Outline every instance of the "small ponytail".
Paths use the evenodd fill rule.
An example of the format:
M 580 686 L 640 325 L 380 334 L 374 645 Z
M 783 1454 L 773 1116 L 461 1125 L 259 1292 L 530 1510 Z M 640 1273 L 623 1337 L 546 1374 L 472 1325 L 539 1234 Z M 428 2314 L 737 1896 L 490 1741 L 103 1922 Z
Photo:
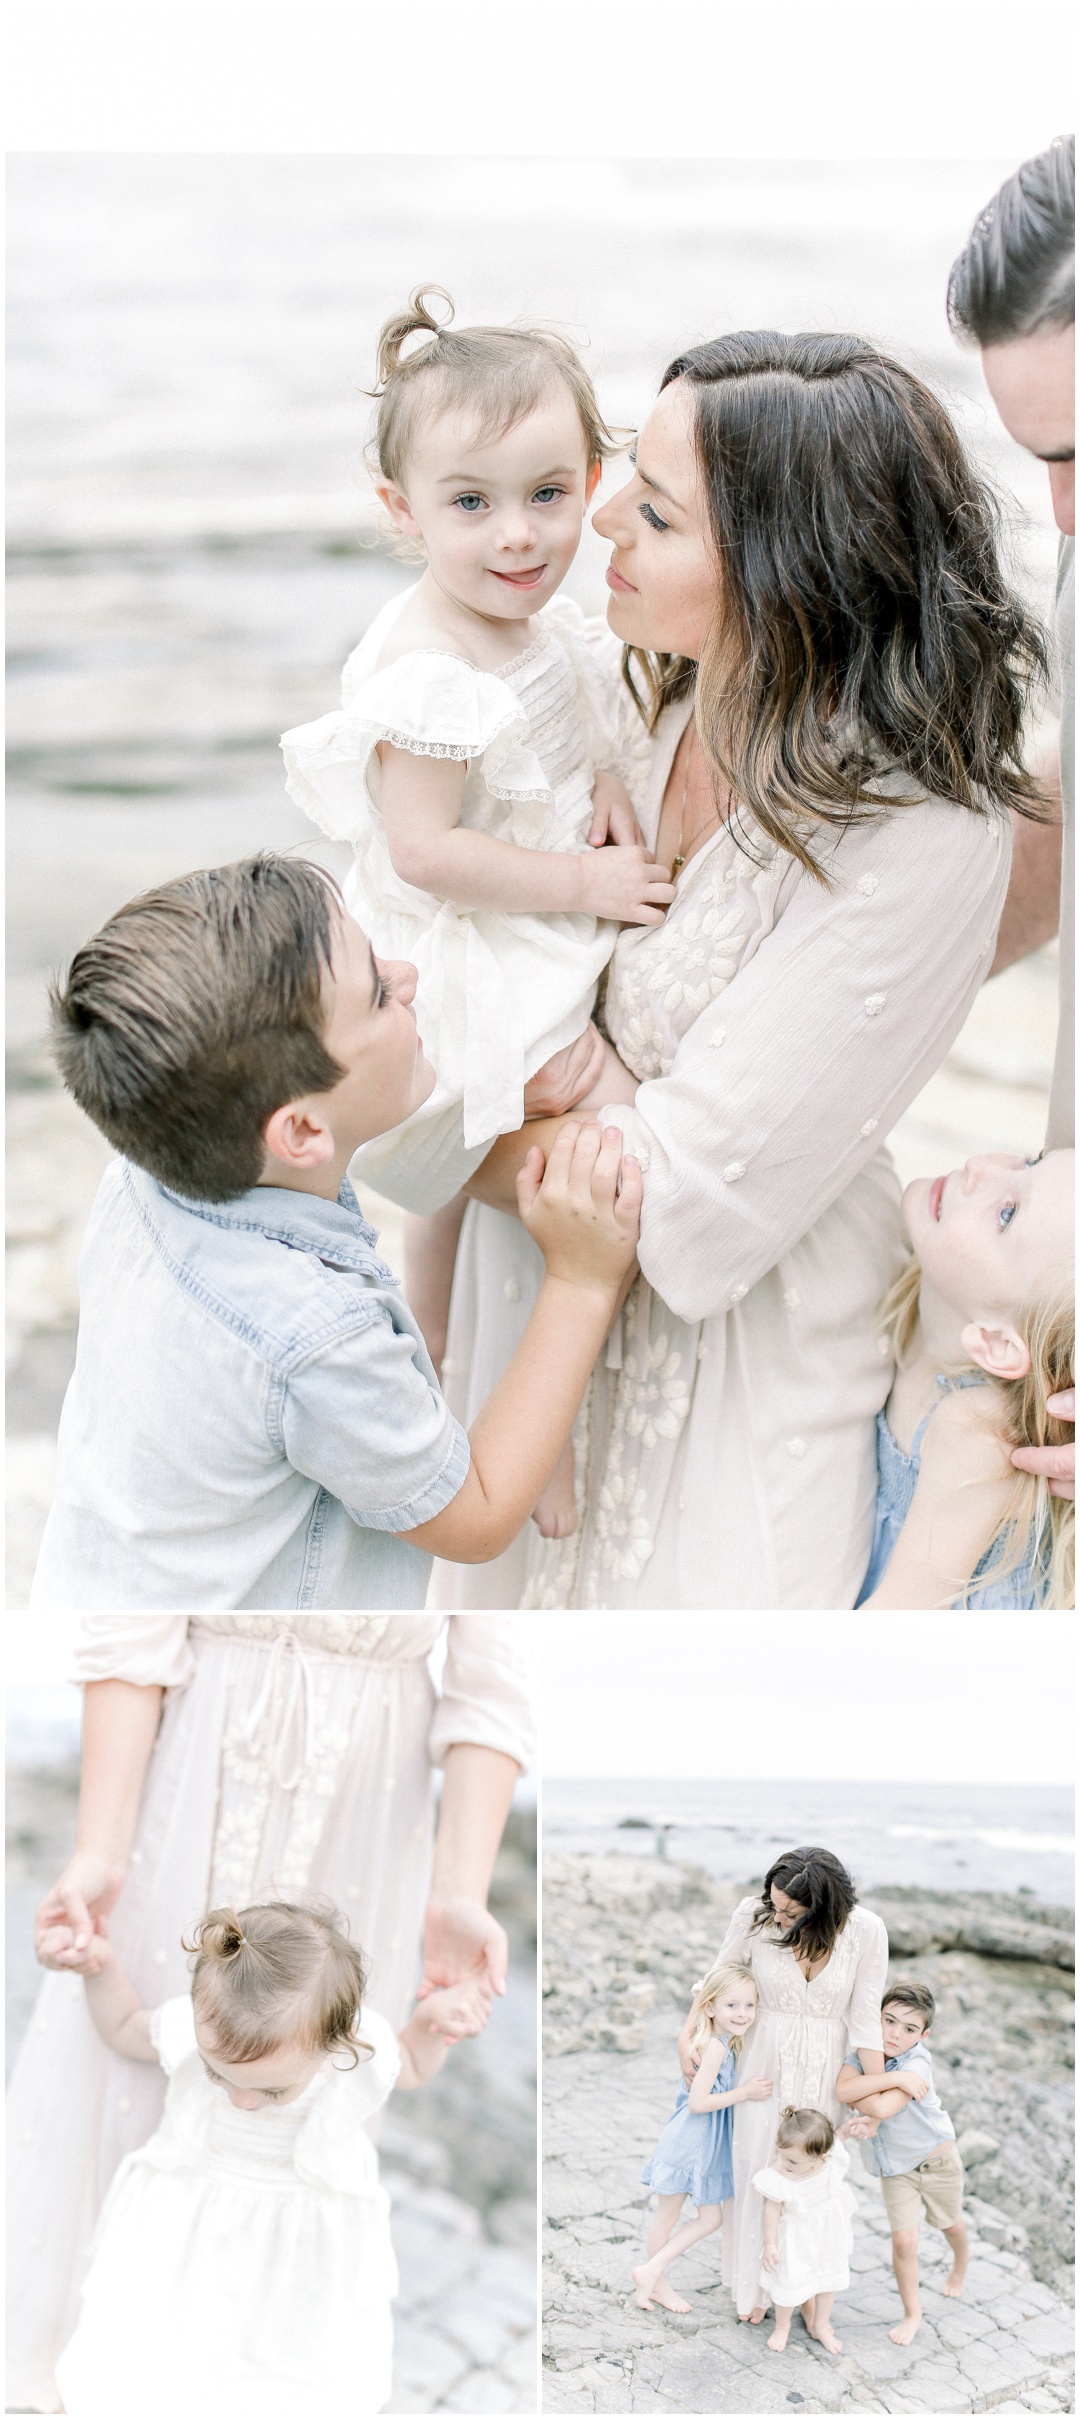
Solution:
M 402 355 L 404 346 L 410 336 L 420 333 L 437 340 L 454 317 L 454 304 L 448 293 L 439 286 L 420 286 L 413 292 L 408 308 L 388 319 L 380 331 L 377 354 L 377 383 L 373 393 L 380 399 L 403 366 Z M 428 295 L 436 297 L 447 306 L 448 317 L 442 322 L 436 319 L 427 306 Z
M 181 1944 L 186 1952 L 210 1960 L 229 1961 L 250 1945 L 243 1930 L 240 1917 L 231 1909 L 214 1910 L 196 1926 L 191 1941 L 184 1939 Z
M 210 2025 L 219 2055 L 240 2065 L 264 2057 L 288 2041 L 301 2041 L 309 2050 L 339 2054 L 355 2066 L 360 2051 L 373 2052 L 358 2030 L 367 1978 L 363 1957 L 350 1941 L 340 1915 L 326 1902 L 275 1901 L 242 1909 L 213 1909 L 181 1945 L 195 1959 L 192 1992 L 196 2014 Z

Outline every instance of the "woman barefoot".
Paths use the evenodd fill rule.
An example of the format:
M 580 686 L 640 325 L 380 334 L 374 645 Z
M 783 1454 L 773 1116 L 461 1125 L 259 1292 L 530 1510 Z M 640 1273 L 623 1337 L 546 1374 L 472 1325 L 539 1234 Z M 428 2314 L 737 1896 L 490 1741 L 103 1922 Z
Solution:
M 691 2039 L 701 2059 L 690 2087 L 680 2087 L 674 2112 L 639 2180 L 658 2194 L 658 2206 L 648 2235 L 646 2261 L 632 2270 L 638 2307 L 648 2308 L 653 2302 L 682 2315 L 691 2307 L 672 2290 L 665 2272 L 673 2260 L 721 2226 L 723 2204 L 732 2194 L 731 2137 L 732 2109 L 740 2100 L 770 2097 L 772 2084 L 761 2075 L 743 2084 L 735 2084 L 736 2063 L 742 2043 L 757 2014 L 757 1990 L 749 1966 L 721 1963 L 714 1966 L 698 1988 L 691 2010 Z M 697 2205 L 698 2218 L 674 2233 L 682 2205 L 687 2196 Z

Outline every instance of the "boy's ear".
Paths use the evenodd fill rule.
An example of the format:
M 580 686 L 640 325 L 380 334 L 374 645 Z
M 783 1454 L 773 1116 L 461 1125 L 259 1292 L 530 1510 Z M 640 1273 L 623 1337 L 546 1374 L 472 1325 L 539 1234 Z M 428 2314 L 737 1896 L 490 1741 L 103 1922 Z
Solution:
M 988 1374 L 1006 1380 L 1025 1378 L 1031 1367 L 1031 1355 L 1027 1345 L 1017 1329 L 1010 1325 L 973 1322 L 965 1326 L 961 1335 L 961 1345 L 967 1357 Z
M 412 514 L 407 498 L 400 489 L 389 483 L 381 483 L 376 488 L 376 493 L 396 526 L 411 537 L 421 537 L 420 529 Z
M 602 476 L 603 468 L 603 461 L 597 460 L 589 465 L 586 473 L 585 486 L 585 500 L 586 506 L 590 503 Z
M 293 1173 L 308 1172 L 328 1163 L 335 1154 L 334 1137 L 328 1124 L 315 1113 L 310 1103 L 295 1101 L 284 1104 L 273 1112 L 262 1128 L 263 1143 L 269 1160 Z M 263 1181 L 275 1181 L 272 1171 Z

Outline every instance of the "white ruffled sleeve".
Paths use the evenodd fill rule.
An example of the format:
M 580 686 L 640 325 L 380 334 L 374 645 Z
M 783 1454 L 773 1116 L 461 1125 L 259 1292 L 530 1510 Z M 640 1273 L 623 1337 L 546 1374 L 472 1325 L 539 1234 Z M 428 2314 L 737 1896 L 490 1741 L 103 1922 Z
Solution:
M 793 2186 L 791 2180 L 783 2176 L 775 2169 L 768 2167 L 755 2173 L 752 2179 L 753 2187 L 763 2199 L 783 2204 L 792 2197 Z
M 384 742 L 407 753 L 482 766 L 485 785 L 495 797 L 550 804 L 553 796 L 539 760 L 528 743 L 529 724 L 516 693 L 497 675 L 481 672 L 458 656 L 433 650 L 409 652 L 357 684 L 344 708 L 285 733 L 281 741 L 289 795 L 330 837 L 355 841 L 377 810 L 382 776 L 376 748 Z
M 680 1039 L 669 1073 L 641 1082 L 634 1105 L 605 1104 L 601 1120 L 621 1128 L 625 1147 L 646 1170 L 638 1257 L 645 1278 L 675 1315 L 690 1323 L 726 1312 L 804 1237 L 870 1159 L 943 1059 L 986 976 L 1008 882 L 1010 839 L 1007 818 L 932 801 L 895 808 L 845 834 L 834 850 L 828 887 L 804 874 L 794 861 L 780 868 L 776 919 L 718 997 L 705 1006 Z
M 428 1751 L 432 1764 L 442 1766 L 450 1746 L 461 1743 L 479 1744 L 498 1750 L 526 1767 L 536 1744 L 528 1675 L 518 1624 L 512 1616 L 456 1614 L 449 1617 L 447 1653 L 440 1694 L 429 1734 Z
M 188 2060 L 197 2056 L 198 2046 L 195 2031 L 192 1997 L 188 1994 L 166 2001 L 152 2011 L 150 2019 L 150 2037 L 164 2071 L 170 2077 Z
M 303 2175 L 331 2189 L 367 2198 L 378 2191 L 378 2160 L 367 2126 L 393 2090 L 402 2063 L 397 2038 L 387 2020 L 365 2006 L 360 2014 L 359 2037 L 375 2053 L 369 2058 L 361 2047 L 358 2064 L 352 2069 L 332 2063 L 301 2129 L 294 2156 L 297 2169 Z
M 81 1618 L 72 1679 L 77 1685 L 111 1678 L 122 1679 L 138 1686 L 186 1687 L 193 1677 L 195 1661 L 189 1641 L 189 1625 L 187 1617 L 105 1615 L 85 1615 Z

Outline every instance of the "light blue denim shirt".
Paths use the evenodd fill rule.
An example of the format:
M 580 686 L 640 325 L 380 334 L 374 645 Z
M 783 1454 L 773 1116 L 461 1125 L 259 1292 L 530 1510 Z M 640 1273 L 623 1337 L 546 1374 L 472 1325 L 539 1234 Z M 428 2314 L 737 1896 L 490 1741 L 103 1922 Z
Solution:
M 443 1399 L 422 1338 L 346 1179 L 336 1203 L 289 1189 L 258 1188 L 223 1204 L 186 1201 L 122 1158 L 109 1167 L 99 1189 L 81 1254 L 78 1356 L 60 1422 L 57 1479 L 31 1598 L 34 1607 L 93 1609 L 421 1609 L 432 1560 L 398 1536 L 442 1511 L 463 1485 L 470 1463 L 468 1439 Z
M 881 2120 L 877 2134 L 860 2143 L 865 2165 L 879 2177 L 910 2173 L 944 2142 L 955 2138 L 953 2123 L 942 2107 L 934 2087 L 931 2053 L 921 2040 L 897 2058 L 885 2058 L 885 2076 L 898 2069 L 913 2068 L 929 2078 L 930 2088 L 920 2101 L 909 2099 L 904 2108 L 891 2118 Z M 856 2051 L 848 2049 L 847 2060 L 860 2074 L 864 2071 Z

